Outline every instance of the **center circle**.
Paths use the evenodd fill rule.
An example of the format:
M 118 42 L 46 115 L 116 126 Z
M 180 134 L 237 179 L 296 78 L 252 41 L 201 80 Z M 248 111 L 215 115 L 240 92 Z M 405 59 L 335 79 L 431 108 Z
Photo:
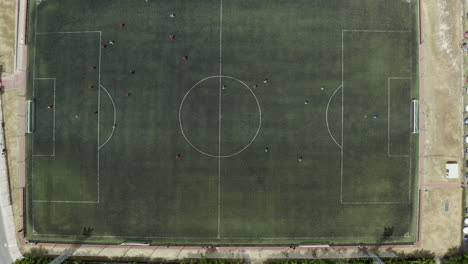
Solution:
M 254 142 L 261 128 L 261 108 L 258 100 L 255 94 L 247 84 L 240 80 L 234 77 L 218 75 L 219 76 L 209 76 L 199 81 L 190 88 L 184 96 L 180 104 L 179 111 L 179 124 L 182 135 L 189 145 L 202 154 L 214 158 L 226 158 L 234 156 L 245 150 Z

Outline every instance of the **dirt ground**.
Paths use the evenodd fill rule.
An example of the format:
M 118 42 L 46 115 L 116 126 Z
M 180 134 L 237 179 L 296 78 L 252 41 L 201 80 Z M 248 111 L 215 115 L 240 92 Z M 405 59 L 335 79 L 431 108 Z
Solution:
M 462 188 L 433 188 L 425 191 L 423 195 L 423 212 L 425 220 L 422 229 L 422 248 L 429 250 L 438 255 L 443 255 L 448 251 L 459 246 L 460 246 L 461 236 L 461 217 L 463 193 Z
M 445 173 L 445 164 L 448 160 L 461 162 L 463 157 L 463 122 L 463 94 L 462 71 L 463 58 L 459 44 L 463 37 L 462 33 L 462 1 L 430 0 L 423 0 L 422 5 L 424 14 L 422 18 L 424 38 L 424 73 L 425 93 L 423 99 L 426 107 L 425 120 L 425 171 L 424 180 L 425 184 L 446 182 Z
M 461 231 L 462 221 L 461 213 L 462 211 L 463 189 L 455 187 L 444 187 L 442 188 L 428 188 L 423 192 L 422 199 L 423 206 L 422 211 L 423 221 L 422 221 L 421 244 L 419 248 L 414 248 L 394 249 L 395 252 L 400 253 L 413 254 L 417 255 L 418 251 L 423 250 L 431 253 L 438 257 L 441 257 L 447 254 L 452 254 L 458 250 L 461 245 Z
M 19 136 L 18 125 L 19 120 L 18 117 L 18 89 L 8 89 L 1 95 L 2 105 L 2 109 L 4 117 L 7 153 L 8 157 L 8 164 L 12 199 L 13 201 L 13 207 L 15 218 L 15 225 L 17 230 L 20 230 L 22 220 L 20 216 L 22 215 L 20 204 L 22 202 L 20 196 L 20 185 L 18 169 L 18 156 L 19 152 L 18 145 L 18 134 Z
M 461 245 L 462 235 L 461 229 L 462 223 L 463 197 L 463 189 L 455 185 L 438 188 L 431 188 L 430 184 L 460 182 L 464 180 L 464 174 L 462 170 L 464 166 L 463 155 L 463 84 L 463 54 L 459 44 L 463 37 L 463 1 L 431 0 L 421 1 L 423 13 L 422 17 L 423 37 L 424 43 L 422 47 L 422 69 L 424 73 L 421 81 L 424 85 L 424 92 L 421 96 L 421 100 L 425 105 L 424 122 L 424 152 L 420 153 L 424 159 L 422 195 L 422 226 L 421 243 L 422 249 L 430 251 L 439 256 L 445 255 L 448 251 Z M 445 176 L 445 165 L 447 161 L 455 161 L 461 164 L 460 179 L 448 180 Z M 446 202 L 448 206 L 448 211 L 444 211 Z
M 14 69 L 14 60 L 15 38 L 15 24 L 16 4 L 16 0 L 0 0 L 0 64 L 0 72 L 13 73 Z

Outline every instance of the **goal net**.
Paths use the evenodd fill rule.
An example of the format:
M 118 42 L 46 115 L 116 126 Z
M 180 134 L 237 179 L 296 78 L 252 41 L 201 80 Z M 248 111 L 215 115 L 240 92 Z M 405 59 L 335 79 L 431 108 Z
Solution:
M 411 127 L 412 133 L 419 133 L 419 100 L 414 99 L 411 101 L 412 117 L 412 129 Z
M 33 117 L 34 113 L 33 101 L 31 100 L 27 100 L 26 103 L 26 124 L 26 133 L 32 133 L 34 128 L 33 127 Z

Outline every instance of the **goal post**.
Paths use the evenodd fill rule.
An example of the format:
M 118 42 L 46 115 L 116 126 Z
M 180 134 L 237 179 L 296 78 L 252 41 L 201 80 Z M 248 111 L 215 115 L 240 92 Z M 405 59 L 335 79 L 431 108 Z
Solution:
M 411 129 L 412 133 L 419 133 L 419 100 L 415 99 L 414 98 L 411 102 L 412 119 L 411 126 L 412 126 Z
M 26 103 L 26 114 L 25 118 L 26 124 L 25 123 L 26 129 L 26 133 L 32 133 L 34 129 L 34 121 L 33 123 L 34 109 L 33 100 L 27 100 Z

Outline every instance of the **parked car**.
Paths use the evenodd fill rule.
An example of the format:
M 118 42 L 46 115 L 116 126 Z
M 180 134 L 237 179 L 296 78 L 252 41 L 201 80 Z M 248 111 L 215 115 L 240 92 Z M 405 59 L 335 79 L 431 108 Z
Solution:
M 465 118 L 464 120 L 464 124 L 467 125 L 468 125 L 468 118 Z
M 464 243 L 468 243 L 468 235 L 465 235 L 463 239 Z
M 468 227 L 464 227 L 463 229 L 463 233 L 466 234 L 468 234 Z
M 466 135 L 465 138 L 465 143 L 468 144 L 468 135 Z

